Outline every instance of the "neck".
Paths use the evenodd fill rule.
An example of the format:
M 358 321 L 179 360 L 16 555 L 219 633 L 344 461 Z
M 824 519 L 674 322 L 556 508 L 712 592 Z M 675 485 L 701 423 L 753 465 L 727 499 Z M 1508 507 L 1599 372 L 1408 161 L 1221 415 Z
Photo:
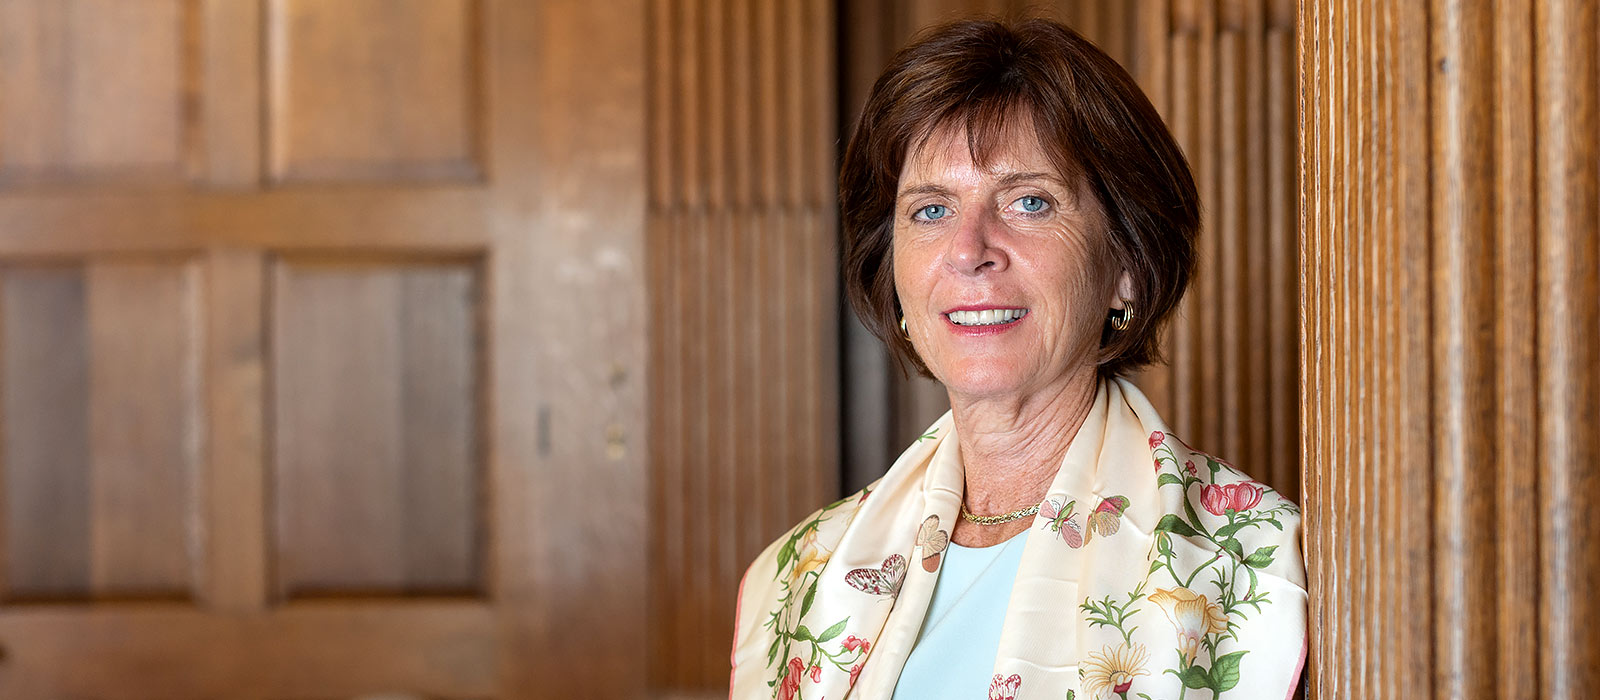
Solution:
M 1092 366 L 1066 377 L 1046 389 L 1023 396 L 971 398 L 950 396 L 965 476 L 965 506 L 976 515 L 991 515 L 1009 512 L 1041 502 L 1054 479 L 1072 441 L 1094 401 L 1098 380 Z M 1008 536 L 1027 528 L 1027 518 L 1008 525 L 983 528 Z

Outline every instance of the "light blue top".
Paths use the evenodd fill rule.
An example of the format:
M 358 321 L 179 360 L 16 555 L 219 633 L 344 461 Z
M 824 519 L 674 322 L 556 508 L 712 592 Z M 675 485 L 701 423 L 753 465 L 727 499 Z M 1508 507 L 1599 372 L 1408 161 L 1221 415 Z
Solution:
M 1027 531 L 1004 542 L 987 548 L 966 548 L 951 542 L 946 551 L 943 568 L 939 575 L 924 622 L 895 689 L 893 700 L 969 700 L 987 698 L 1007 607 L 1027 536 Z

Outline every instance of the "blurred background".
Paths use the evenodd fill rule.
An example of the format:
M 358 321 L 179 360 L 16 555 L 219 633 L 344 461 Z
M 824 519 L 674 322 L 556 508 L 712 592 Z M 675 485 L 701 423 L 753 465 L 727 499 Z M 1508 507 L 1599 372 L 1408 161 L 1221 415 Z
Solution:
M 1365 35 L 1371 54 L 1297 56 L 1298 8 L 1289 0 L 615 0 L 0 0 L 0 699 L 692 698 L 725 696 L 734 599 L 744 565 L 803 514 L 874 479 L 946 406 L 938 385 L 901 375 L 843 304 L 837 273 L 836 160 L 870 86 L 892 53 L 923 27 L 974 13 L 1055 17 L 1090 37 L 1134 74 L 1182 143 L 1201 186 L 1206 221 L 1198 276 L 1167 340 L 1170 364 L 1136 377 L 1180 436 L 1300 499 L 1300 172 L 1346 172 L 1339 139 L 1366 133 L 1326 75 L 1408 50 L 1404 20 L 1336 10 L 1313 44 L 1324 52 Z M 1309 342 L 1344 343 L 1333 320 L 1381 307 L 1377 293 L 1325 316 Z M 1309 166 L 1297 159 L 1298 104 L 1306 93 L 1321 101 L 1306 122 L 1318 148 Z M 1359 418 L 1320 426 L 1318 449 L 1370 428 Z M 1363 193 L 1318 198 L 1317 232 Z M 1416 94 L 1416 86 L 1357 71 L 1358 88 Z M 1325 416 L 1339 416 L 1367 394 L 1330 392 Z M 1333 543 L 1347 537 L 1332 512 L 1312 516 Z M 1354 649 L 1381 642 L 1340 632 L 1325 638 Z M 1299 67 L 1327 66 L 1304 95 Z M 1373 617 L 1357 600 L 1323 612 Z M 1360 481 L 1382 495 L 1398 471 Z M 1426 41 L 1406 70 L 1432 65 Z M 1319 474 L 1341 474 L 1338 450 Z M 1429 540 L 1427 520 L 1405 542 Z

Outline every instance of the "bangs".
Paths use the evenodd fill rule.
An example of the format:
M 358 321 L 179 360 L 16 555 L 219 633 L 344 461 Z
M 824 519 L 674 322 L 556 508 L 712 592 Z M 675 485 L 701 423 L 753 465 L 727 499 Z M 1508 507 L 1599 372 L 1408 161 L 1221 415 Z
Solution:
M 978 168 L 987 169 L 993 168 L 998 154 L 1021 139 L 1032 140 L 1046 155 L 1074 196 L 1078 196 L 1084 173 L 1083 165 L 1058 145 L 1073 139 L 1062 137 L 1066 131 L 1057 119 L 1046 118 L 1033 96 L 1000 80 L 998 85 L 986 86 L 950 103 L 917 129 L 900 164 L 918 156 L 936 134 L 957 129 L 964 130 L 969 157 Z

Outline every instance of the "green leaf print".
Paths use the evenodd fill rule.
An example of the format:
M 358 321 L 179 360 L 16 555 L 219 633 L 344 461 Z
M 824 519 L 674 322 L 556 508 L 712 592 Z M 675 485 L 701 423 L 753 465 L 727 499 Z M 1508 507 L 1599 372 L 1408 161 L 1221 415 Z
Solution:
M 1273 555 L 1278 545 L 1271 545 L 1259 548 L 1248 556 L 1243 562 L 1252 568 L 1261 569 L 1266 567 L 1273 563 Z
M 803 599 L 800 614 L 802 618 L 808 613 L 812 606 L 817 590 L 821 587 L 818 585 L 813 585 L 808 591 Z
M 1242 656 L 1249 652 L 1245 651 L 1237 651 L 1217 658 L 1210 672 L 1210 686 L 1215 693 L 1219 694 L 1235 687 L 1240 679 L 1240 668 Z
M 1192 527 L 1177 515 L 1170 513 L 1162 517 L 1155 529 L 1158 532 L 1171 532 L 1180 536 L 1187 537 L 1193 537 L 1198 534 Z
M 1169 673 L 1175 673 L 1187 688 L 1194 689 L 1205 689 L 1210 687 L 1210 677 L 1204 669 L 1197 665 L 1191 665 L 1180 673 L 1168 670 Z
M 817 639 L 818 643 L 830 641 L 842 633 L 846 625 L 847 618 L 836 623 L 824 631 Z

